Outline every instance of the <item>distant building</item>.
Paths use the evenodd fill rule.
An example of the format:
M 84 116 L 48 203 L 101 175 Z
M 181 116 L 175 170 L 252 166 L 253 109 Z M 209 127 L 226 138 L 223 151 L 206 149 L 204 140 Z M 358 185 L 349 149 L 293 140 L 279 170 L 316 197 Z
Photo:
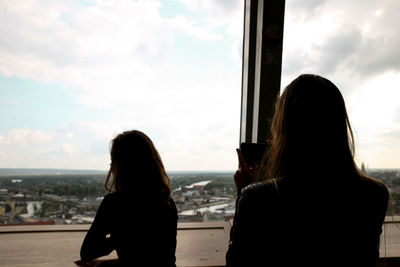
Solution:
M 174 198 L 176 202 L 180 202 L 184 203 L 185 201 L 185 196 L 183 195 L 179 196 L 175 196 Z
M 364 163 L 362 163 L 361 166 L 361 170 L 362 174 L 367 175 L 367 170 Z
M 188 186 L 184 186 L 182 189 L 182 191 L 186 191 L 189 190 L 193 191 L 194 190 L 203 191 L 205 186 L 210 183 L 212 182 L 212 180 L 208 180 L 206 181 L 198 182 Z
M 190 190 L 185 192 L 184 191 L 183 196 L 191 196 L 189 197 L 196 196 L 200 196 L 200 195 L 199 191 L 195 190 Z
M 207 222 L 208 220 L 207 214 L 205 213 L 203 213 L 202 220 L 202 222 Z
M 0 195 L 8 195 L 8 189 L 2 188 L 0 190 Z
M 8 212 L 15 210 L 15 201 L 14 201 L 10 200 L 12 201 L 7 201 L 6 204 L 6 212 Z M 7 207 L 8 205 L 10 210 L 8 211 L 7 211 Z

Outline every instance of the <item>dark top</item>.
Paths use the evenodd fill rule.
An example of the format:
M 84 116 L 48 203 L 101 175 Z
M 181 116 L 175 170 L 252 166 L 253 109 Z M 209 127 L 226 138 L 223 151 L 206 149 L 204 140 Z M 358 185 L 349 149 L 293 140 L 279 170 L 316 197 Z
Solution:
M 254 184 L 242 190 L 242 194 L 237 199 L 236 211 L 231 232 L 229 248 L 226 257 L 227 267 L 244 266 L 248 267 L 257 266 L 375 266 L 379 256 L 379 242 L 388 203 L 388 190 L 384 184 L 366 177 L 338 181 L 326 182 L 322 184 L 297 182 L 293 179 L 285 178 L 275 179 L 276 183 L 271 181 Z
M 130 195 L 125 193 L 117 192 L 106 195 L 101 203 L 96 215 L 95 219 L 86 235 L 81 248 L 81 260 L 88 261 L 108 254 L 115 249 L 117 252 L 120 264 L 124 266 L 146 266 L 175 267 L 175 257 L 177 226 L 177 212 L 175 204 L 171 198 L 170 205 L 160 200 L 151 199 L 151 196 L 144 196 Z

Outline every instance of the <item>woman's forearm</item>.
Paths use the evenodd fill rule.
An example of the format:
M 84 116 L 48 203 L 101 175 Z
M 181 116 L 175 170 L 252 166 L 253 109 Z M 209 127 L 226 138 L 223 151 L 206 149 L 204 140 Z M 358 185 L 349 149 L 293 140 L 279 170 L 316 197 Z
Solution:
M 100 238 L 95 236 L 91 233 L 88 232 L 87 236 L 86 236 L 81 248 L 80 254 L 83 261 L 90 261 L 97 258 L 110 254 L 114 249 L 111 238 Z

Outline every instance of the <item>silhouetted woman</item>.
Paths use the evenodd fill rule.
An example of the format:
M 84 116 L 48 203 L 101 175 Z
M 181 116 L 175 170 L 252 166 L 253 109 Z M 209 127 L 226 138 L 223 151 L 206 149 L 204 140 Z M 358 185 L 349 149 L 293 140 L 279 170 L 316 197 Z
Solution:
M 265 157 L 266 175 L 260 178 L 264 181 L 246 186 L 249 180 L 254 180 L 253 170 L 244 163 L 240 150 L 238 152 L 240 167 L 234 176 L 239 192 L 229 248 L 226 256 L 227 266 L 375 266 L 379 256 L 379 242 L 388 202 L 388 191 L 385 185 L 360 173 L 354 161 L 354 140 L 342 95 L 336 86 L 327 79 L 314 75 L 301 75 L 288 86 L 277 100 L 271 127 L 272 143 Z
M 160 156 L 149 137 L 139 131 L 134 130 L 121 133 L 112 141 L 111 154 L 111 166 L 105 182 L 105 187 L 108 193 L 100 205 L 93 223 L 88 231 L 81 248 L 81 259 L 86 262 L 108 254 L 115 249 L 118 255 L 119 266 L 175 266 L 175 257 L 177 225 L 177 210 L 171 195 L 169 180 L 165 170 Z

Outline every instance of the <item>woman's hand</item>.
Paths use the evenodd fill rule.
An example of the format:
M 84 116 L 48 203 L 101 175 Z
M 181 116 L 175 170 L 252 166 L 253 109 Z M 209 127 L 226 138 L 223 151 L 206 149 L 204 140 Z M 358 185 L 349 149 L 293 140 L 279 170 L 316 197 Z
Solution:
M 237 194 L 239 195 L 242 189 L 249 185 L 250 184 L 255 182 L 257 177 L 258 171 L 258 167 L 257 165 L 251 166 L 245 163 L 243 156 L 240 149 L 236 149 L 237 154 L 238 156 L 239 164 L 239 168 L 234 175 L 234 179 L 237 190 Z
M 82 267 L 96 267 L 109 266 L 107 267 L 114 266 L 120 266 L 118 263 L 118 259 L 94 259 L 93 261 L 87 262 L 80 260 L 74 262 L 77 266 Z
M 81 260 L 78 260 L 74 262 L 77 266 L 82 267 L 91 267 L 95 266 L 94 264 L 90 262 L 86 262 Z

